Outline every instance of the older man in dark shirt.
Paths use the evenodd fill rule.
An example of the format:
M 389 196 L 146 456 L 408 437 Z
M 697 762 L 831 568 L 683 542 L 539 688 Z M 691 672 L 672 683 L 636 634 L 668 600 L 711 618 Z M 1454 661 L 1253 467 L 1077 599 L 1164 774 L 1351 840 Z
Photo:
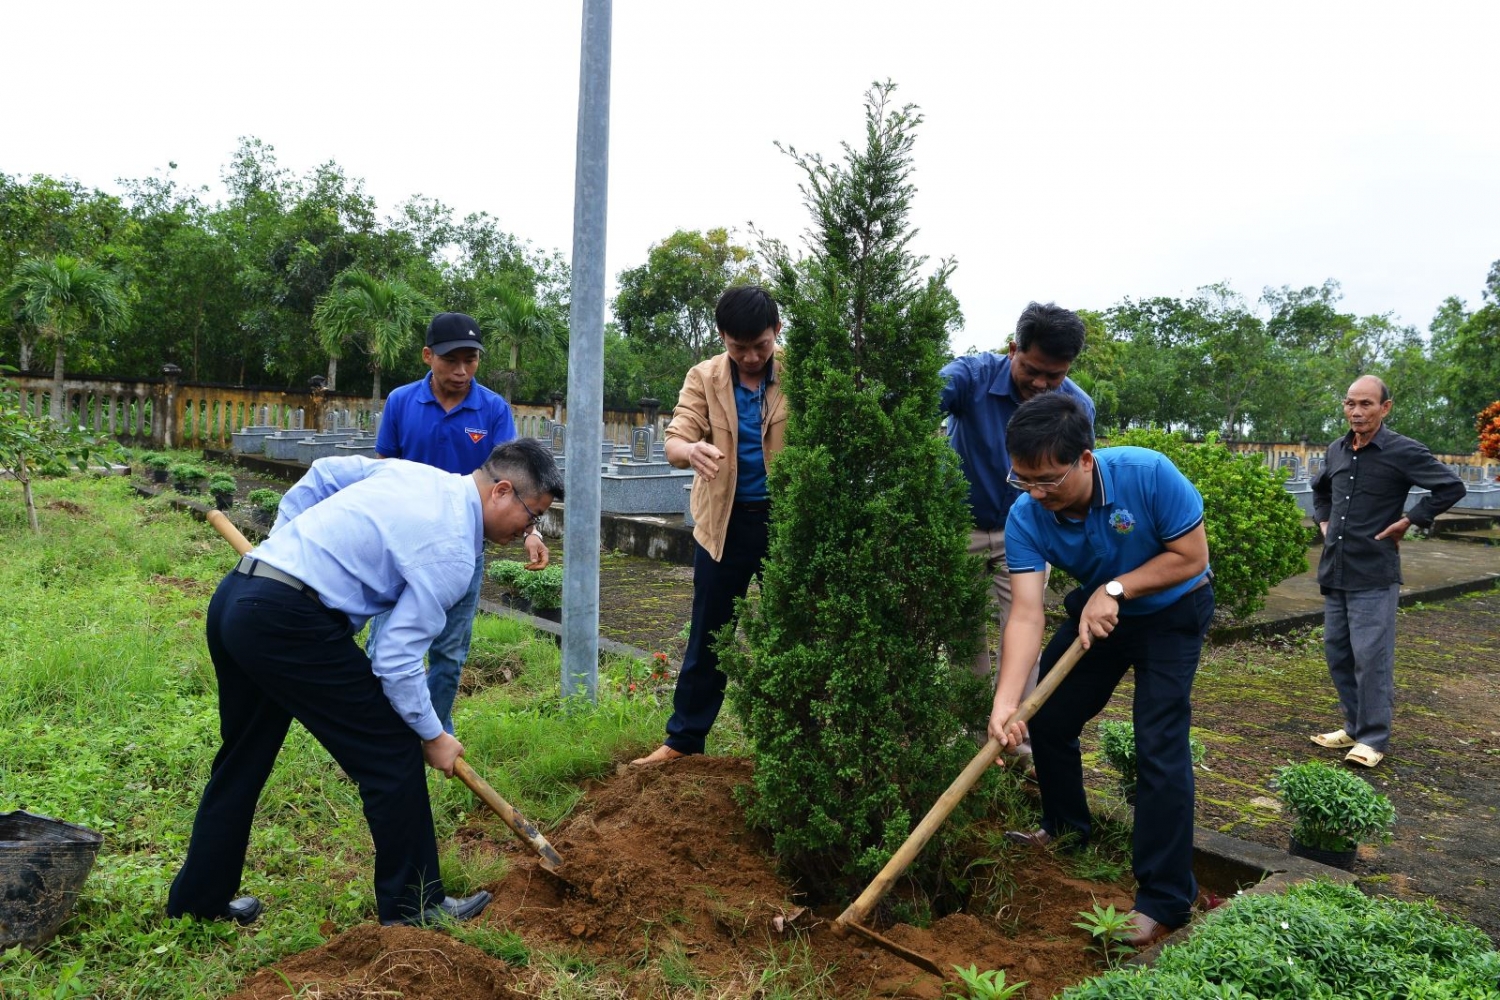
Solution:
M 1318 746 L 1347 750 L 1346 762 L 1375 768 L 1388 748 L 1392 718 L 1395 623 L 1401 581 L 1399 542 L 1413 524 L 1424 529 L 1466 494 L 1460 478 L 1435 459 L 1427 447 L 1382 425 L 1393 406 L 1388 387 L 1375 376 L 1362 376 L 1351 385 L 1342 404 L 1351 430 L 1329 446 L 1323 471 L 1312 485 L 1315 515 L 1325 537 L 1317 576 L 1325 599 L 1325 654 L 1345 722 L 1344 728 L 1311 737 Z M 1403 510 L 1413 485 L 1431 491 L 1403 515 Z

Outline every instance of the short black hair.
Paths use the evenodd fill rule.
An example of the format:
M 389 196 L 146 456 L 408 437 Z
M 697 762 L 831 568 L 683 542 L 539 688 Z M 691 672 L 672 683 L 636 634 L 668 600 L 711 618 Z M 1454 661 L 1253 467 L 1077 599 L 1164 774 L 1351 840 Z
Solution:
M 1085 325 L 1076 312 L 1059 307 L 1055 303 L 1041 304 L 1033 301 L 1024 310 L 1017 322 L 1014 339 L 1018 349 L 1023 352 L 1034 346 L 1044 355 L 1055 360 L 1072 362 L 1082 352 L 1085 342 Z
M 779 310 L 776 302 L 764 288 L 754 285 L 731 287 L 721 294 L 715 309 L 715 320 L 718 331 L 736 340 L 745 341 L 757 339 L 766 329 L 779 325 Z
M 544 494 L 550 495 L 554 501 L 564 500 L 564 480 L 550 449 L 536 439 L 521 437 L 494 447 L 481 469 L 494 481 L 506 480 L 510 482 L 518 493 L 533 496 Z
M 1093 424 L 1085 407 L 1071 395 L 1061 392 L 1047 392 L 1034 397 L 1021 405 L 1008 423 L 1005 431 L 1007 451 L 1013 460 L 1018 458 L 1030 464 L 1039 463 L 1049 458 L 1061 463 L 1070 465 L 1081 457 L 1084 451 L 1094 448 Z

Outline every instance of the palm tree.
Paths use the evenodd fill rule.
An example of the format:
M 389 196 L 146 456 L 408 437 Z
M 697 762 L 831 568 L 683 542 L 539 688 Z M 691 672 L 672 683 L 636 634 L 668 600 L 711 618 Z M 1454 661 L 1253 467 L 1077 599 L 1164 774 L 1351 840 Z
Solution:
M 60 423 L 63 418 L 65 349 L 68 343 L 87 330 L 107 335 L 127 324 L 129 311 L 114 274 L 88 262 L 64 254 L 49 258 L 33 258 L 22 261 L 14 270 L 11 282 L 0 295 L 0 300 L 16 320 L 35 329 L 41 340 L 51 340 L 55 347 L 53 382 L 49 412 L 53 422 Z
M 508 340 L 510 349 L 509 370 L 513 372 L 518 369 L 519 350 L 522 344 L 533 345 L 552 333 L 551 318 L 544 309 L 539 307 L 534 297 L 505 283 L 496 283 L 481 292 L 474 316 L 490 338 L 501 337 Z
M 421 331 L 435 310 L 423 295 L 404 281 L 379 279 L 357 268 L 349 268 L 337 276 L 329 292 L 316 306 L 312 319 L 323 347 L 330 355 L 327 389 L 336 389 L 337 367 L 345 344 L 352 339 L 370 355 L 373 374 L 372 399 L 381 399 L 380 370 L 397 363 L 413 336 Z

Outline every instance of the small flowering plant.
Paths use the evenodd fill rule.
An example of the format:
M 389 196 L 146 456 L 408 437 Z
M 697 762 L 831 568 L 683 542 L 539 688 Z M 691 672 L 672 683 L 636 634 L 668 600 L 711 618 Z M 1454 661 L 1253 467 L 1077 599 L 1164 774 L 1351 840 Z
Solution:
M 639 675 L 637 665 L 642 661 L 632 660 L 627 668 L 624 693 L 626 698 L 633 698 L 639 693 L 654 693 L 664 684 L 671 681 L 672 677 L 670 662 L 665 652 L 659 651 L 653 653 L 651 660 L 645 664 L 646 673 L 643 677 Z

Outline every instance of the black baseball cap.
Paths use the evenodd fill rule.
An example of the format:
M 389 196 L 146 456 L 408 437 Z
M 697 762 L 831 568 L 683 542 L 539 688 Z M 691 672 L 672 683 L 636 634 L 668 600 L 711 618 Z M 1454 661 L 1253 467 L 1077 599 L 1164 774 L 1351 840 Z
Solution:
M 460 349 L 471 348 L 484 351 L 479 326 L 473 318 L 465 314 L 452 312 L 444 312 L 435 316 L 429 325 L 426 336 L 426 345 L 435 354 L 441 356 Z

